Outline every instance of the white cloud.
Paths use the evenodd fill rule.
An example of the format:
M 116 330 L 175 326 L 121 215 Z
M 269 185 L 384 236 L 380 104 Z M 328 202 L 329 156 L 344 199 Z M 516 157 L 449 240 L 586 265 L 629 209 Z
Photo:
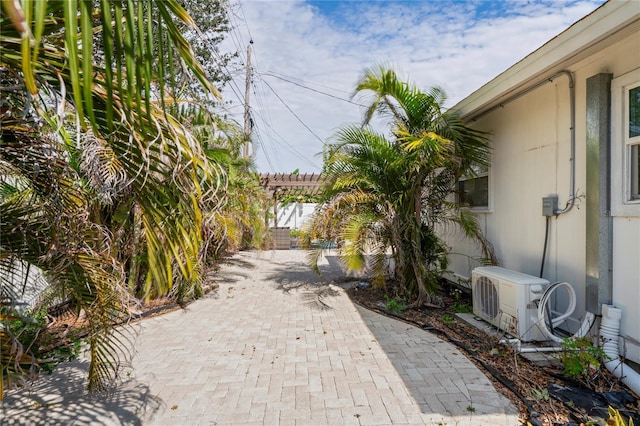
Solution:
M 442 1 L 359 1 L 325 2 L 241 0 L 233 21 L 237 26 L 229 40 L 231 50 L 238 50 L 244 56 L 250 35 L 253 39 L 253 67 L 255 71 L 251 105 L 255 122 L 256 162 L 261 172 L 320 171 L 323 143 L 307 129 L 305 124 L 322 140 L 326 140 L 343 124 L 360 122 L 362 110 L 355 105 L 320 94 L 266 74 L 274 73 L 290 81 L 348 100 L 360 73 L 367 67 L 384 61 L 421 88 L 440 86 L 448 93 L 451 106 L 523 58 L 601 4 L 603 0 L 474 2 Z M 241 123 L 244 74 L 236 77 L 236 95 L 228 88 L 223 94 L 236 105 L 231 109 Z

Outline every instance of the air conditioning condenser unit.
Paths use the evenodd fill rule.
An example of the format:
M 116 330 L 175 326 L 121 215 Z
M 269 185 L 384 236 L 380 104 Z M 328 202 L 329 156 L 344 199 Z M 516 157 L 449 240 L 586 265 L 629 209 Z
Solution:
M 549 284 L 547 280 L 522 273 L 495 266 L 475 268 L 472 272 L 472 294 L 474 315 L 484 320 L 524 342 L 546 340 L 545 336 L 538 325 L 537 302 Z

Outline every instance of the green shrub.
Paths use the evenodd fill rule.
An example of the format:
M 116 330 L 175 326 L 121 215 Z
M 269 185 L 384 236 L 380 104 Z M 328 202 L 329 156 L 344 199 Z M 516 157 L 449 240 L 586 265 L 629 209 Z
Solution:
M 406 309 L 406 305 L 402 299 L 396 297 L 392 299 L 388 299 L 386 304 L 385 307 L 386 310 L 397 314 L 405 310 Z
M 445 314 L 444 316 L 443 314 L 443 322 L 447 325 L 451 325 L 453 322 L 454 318 L 453 316 L 449 314 Z
M 454 313 L 473 313 L 473 307 L 463 301 L 462 300 L 463 291 L 459 289 L 453 289 L 451 294 L 455 301 L 451 307 Z
M 602 349 L 593 345 L 588 337 L 580 338 L 567 338 L 562 341 L 562 352 L 559 353 L 558 358 L 563 367 L 563 373 L 568 377 L 572 379 L 584 379 L 588 382 L 589 378 L 601 368 L 601 360 L 607 360 L 609 359 Z

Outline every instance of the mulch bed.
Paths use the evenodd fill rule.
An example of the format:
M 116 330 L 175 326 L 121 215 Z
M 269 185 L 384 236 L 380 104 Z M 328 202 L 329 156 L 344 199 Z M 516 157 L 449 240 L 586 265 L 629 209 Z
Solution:
M 613 395 L 619 395 L 618 391 L 630 397 L 628 401 L 623 401 L 619 404 L 604 401 L 604 414 L 608 404 L 621 410 L 621 414 L 636 416 L 635 424 L 640 424 L 636 418 L 640 418 L 640 399 L 603 367 L 593 376 L 589 378 L 590 389 L 584 385 L 564 376 L 562 367 L 559 363 L 549 366 L 542 366 L 534 364 L 518 354 L 510 347 L 499 344 L 499 340 L 457 318 L 453 308 L 472 307 L 471 295 L 461 291 L 455 286 L 444 284 L 440 294 L 444 307 L 438 308 L 431 306 L 418 309 L 407 309 L 396 313 L 387 311 L 381 307 L 387 299 L 384 290 L 366 286 L 354 286 L 348 292 L 351 299 L 356 303 L 364 307 L 393 317 L 429 331 L 452 343 L 462 350 L 493 382 L 497 390 L 511 400 L 520 411 L 522 424 L 541 425 L 579 425 L 594 424 L 587 421 L 598 418 L 596 409 L 589 409 L 587 400 L 584 404 L 575 403 L 563 395 L 559 395 L 558 389 L 573 391 L 572 398 L 579 402 L 581 398 L 592 401 L 600 399 L 603 393 L 612 392 Z
M 68 346 L 72 346 L 75 342 L 88 336 L 88 322 L 83 312 L 78 313 L 74 307 L 63 304 L 50 309 L 48 317 L 50 322 L 45 330 L 42 331 L 39 337 L 40 347 L 40 352 L 44 354 L 54 351 L 58 348 Z M 170 298 L 160 298 L 155 300 L 141 301 L 137 304 L 136 308 L 132 310 L 133 314 L 127 321 L 131 322 L 163 314 L 183 308 Z

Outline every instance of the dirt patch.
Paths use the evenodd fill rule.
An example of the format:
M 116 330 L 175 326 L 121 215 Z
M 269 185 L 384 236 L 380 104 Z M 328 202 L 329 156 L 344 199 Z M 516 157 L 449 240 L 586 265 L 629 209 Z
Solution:
M 55 307 L 47 317 L 49 322 L 46 328 L 39 333 L 38 340 L 38 358 L 47 359 L 54 364 L 45 368 L 46 371 L 51 370 L 56 364 L 73 359 L 77 356 L 81 339 L 87 338 L 89 333 L 89 323 L 83 311 L 79 312 L 71 306 Z M 130 310 L 131 316 L 123 321 L 123 323 L 131 323 L 160 315 L 184 308 L 187 304 L 179 305 L 171 298 L 161 298 L 153 300 L 137 302 Z
M 418 309 L 405 309 L 394 312 L 385 309 L 386 305 L 396 308 L 402 302 L 397 299 L 388 299 L 383 290 L 365 286 L 354 286 L 347 291 L 351 299 L 356 303 L 364 307 L 393 317 L 429 331 L 459 347 L 493 382 L 496 388 L 519 408 L 523 424 L 542 425 L 583 425 L 596 418 L 598 411 L 573 402 L 572 397 L 576 402 L 580 398 L 592 401 L 599 398 L 600 394 L 621 391 L 630 395 L 631 399 L 617 404 L 606 401 L 602 404 L 606 411 L 607 405 L 612 405 L 629 415 L 640 416 L 640 399 L 602 367 L 589 378 L 589 388 L 584 384 L 568 378 L 563 374 L 563 366 L 558 362 L 545 366 L 535 365 L 518 354 L 510 347 L 499 344 L 499 338 L 490 336 L 485 332 L 470 325 L 456 317 L 456 313 L 463 311 L 471 312 L 471 295 L 461 291 L 456 287 L 444 284 L 439 295 L 443 303 L 443 308 L 438 308 L 431 306 Z M 572 392 L 568 398 L 558 394 L 557 389 L 568 390 Z

